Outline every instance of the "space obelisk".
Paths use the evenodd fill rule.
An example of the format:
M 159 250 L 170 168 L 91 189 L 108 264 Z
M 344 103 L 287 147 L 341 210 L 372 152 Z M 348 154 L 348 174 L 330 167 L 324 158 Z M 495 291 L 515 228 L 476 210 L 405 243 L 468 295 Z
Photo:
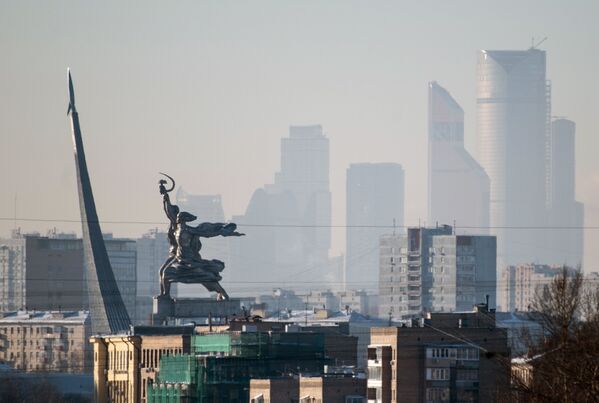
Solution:
M 89 174 L 87 168 L 78 116 L 75 104 L 74 90 L 69 68 L 68 71 L 69 104 L 67 113 L 71 120 L 77 175 L 77 179 L 83 238 L 83 246 L 92 331 L 95 334 L 107 334 L 128 331 L 131 322 L 119 291 L 107 253 L 96 210 Z

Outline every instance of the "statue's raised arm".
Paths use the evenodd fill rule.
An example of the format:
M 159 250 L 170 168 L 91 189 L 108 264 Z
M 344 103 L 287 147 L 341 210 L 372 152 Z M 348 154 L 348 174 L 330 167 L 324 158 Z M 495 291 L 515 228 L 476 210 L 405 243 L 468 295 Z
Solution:
M 175 182 L 173 178 L 166 174 L 160 173 L 166 177 L 171 180 L 171 186 L 168 190 L 165 186 L 168 182 L 162 178 L 159 182 L 159 190 L 161 195 L 163 195 L 163 207 L 166 215 L 173 226 L 176 222 L 177 215 L 179 212 L 179 208 L 171 203 L 169 194 L 175 187 Z

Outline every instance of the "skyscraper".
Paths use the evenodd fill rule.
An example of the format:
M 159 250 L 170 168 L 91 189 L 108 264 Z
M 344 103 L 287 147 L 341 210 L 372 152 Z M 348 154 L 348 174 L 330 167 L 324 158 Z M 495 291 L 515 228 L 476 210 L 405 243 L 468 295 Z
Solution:
M 320 124 L 309 126 L 290 126 L 290 136 L 281 140 L 281 170 L 275 174 L 274 183 L 268 184 L 254 192 L 244 216 L 233 217 L 233 221 L 238 223 L 240 231 L 248 234 L 247 238 L 232 247 L 232 256 L 235 279 L 287 281 L 293 281 L 306 276 L 320 280 L 330 280 L 330 264 L 328 255 L 331 241 L 331 194 L 329 188 L 329 139 L 324 135 Z
M 302 238 L 303 247 L 308 265 L 313 266 L 327 263 L 331 240 L 331 195 L 329 187 L 329 139 L 323 134 L 322 125 L 311 125 L 309 126 L 290 126 L 289 137 L 281 139 L 281 170 L 275 174 L 274 185 L 266 186 L 267 192 L 272 193 L 290 192 L 295 199 L 301 223 L 304 227 Z
M 464 147 L 464 113 L 462 109 L 446 89 L 434 81 L 429 83 L 428 159 L 429 163 L 428 182 L 428 199 L 429 223 L 455 224 L 460 233 L 474 233 L 485 234 L 489 225 L 489 178 L 483 169 Z
M 575 267 L 582 264 L 584 241 L 583 237 L 584 213 L 584 205 L 576 200 L 575 191 L 575 134 L 576 126 L 573 121 L 565 119 L 557 119 L 552 122 L 551 163 L 551 202 L 549 212 L 549 226 L 553 228 L 545 233 L 550 236 L 548 241 L 550 257 L 549 263 L 566 264 Z
M 379 263 L 379 238 L 382 234 L 389 233 L 390 227 L 395 224 L 401 229 L 404 222 L 404 170 L 400 164 L 390 163 L 360 163 L 349 165 L 346 176 L 346 257 L 344 277 L 345 289 L 368 288 L 376 289 Z
M 501 265 L 544 258 L 547 249 L 537 231 L 527 228 L 543 226 L 545 222 L 548 188 L 548 172 L 550 103 L 549 88 L 546 81 L 546 52 L 533 48 L 522 51 L 500 51 L 482 50 L 478 52 L 477 77 L 477 108 L 479 161 L 490 178 L 490 225 L 496 228 L 494 232 L 497 236 L 498 258 Z

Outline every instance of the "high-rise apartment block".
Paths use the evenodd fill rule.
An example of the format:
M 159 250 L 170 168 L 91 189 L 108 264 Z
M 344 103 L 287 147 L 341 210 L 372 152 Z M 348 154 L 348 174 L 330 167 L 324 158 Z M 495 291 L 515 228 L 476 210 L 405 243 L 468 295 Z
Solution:
M 354 163 L 347 169 L 346 180 L 346 256 L 344 278 L 345 289 L 357 288 L 376 289 L 376 281 L 378 269 L 378 242 L 380 236 L 389 232 L 389 227 L 396 224 L 400 229 L 404 223 L 404 171 L 401 165 L 393 163 Z
M 379 309 L 379 316 L 401 320 L 420 316 L 424 312 L 449 312 L 470 310 L 474 305 L 488 300 L 489 306 L 494 308 L 496 299 L 496 241 L 494 236 L 480 235 L 454 235 L 450 225 L 436 228 L 408 228 L 407 234 L 380 236 Z
M 485 234 L 489 225 L 489 199 L 490 185 L 489 178 L 484 170 L 464 147 L 464 112 L 448 91 L 436 82 L 430 82 L 429 86 L 428 157 L 429 164 L 428 177 L 428 199 L 429 223 L 455 224 L 460 233 Z
M 482 308 L 479 312 L 461 313 L 432 314 L 430 318 L 424 320 L 423 326 L 372 328 L 371 333 L 371 342 L 368 349 L 368 401 L 384 403 L 399 402 L 490 402 L 501 401 L 509 392 L 509 368 L 501 361 L 510 358 L 506 331 L 495 327 L 494 313 Z
M 83 252 L 81 239 L 76 239 L 74 235 L 49 233 L 48 236 L 30 235 L 24 235 L 15 230 L 10 239 L 0 239 L 0 312 L 23 310 L 81 310 L 87 308 L 87 297 L 84 279 L 83 262 Z
M 65 234 L 50 232 L 46 237 L 35 234 L 21 234 L 15 231 L 11 239 L 0 239 L 0 311 L 31 310 L 82 310 L 88 308 L 88 297 L 85 282 L 83 247 L 81 238 L 76 238 L 74 234 Z M 136 279 L 136 265 L 137 255 L 135 240 L 113 238 L 111 234 L 104 234 L 104 241 L 117 284 L 128 312 L 132 318 L 135 313 Z
M 538 236 L 538 231 L 528 229 L 545 225 L 550 177 L 550 91 L 546 78 L 546 52 L 533 48 L 522 51 L 504 51 L 484 50 L 478 51 L 477 78 L 478 159 L 490 179 L 490 224 L 498 241 L 498 257 L 500 265 L 544 259 L 546 250 L 543 238 Z

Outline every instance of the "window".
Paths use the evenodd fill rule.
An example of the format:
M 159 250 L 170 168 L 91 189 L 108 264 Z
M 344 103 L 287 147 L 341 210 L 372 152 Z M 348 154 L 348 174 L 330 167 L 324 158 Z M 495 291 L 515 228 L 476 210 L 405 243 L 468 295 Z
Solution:
M 478 349 L 474 348 L 459 348 L 457 352 L 457 359 L 462 360 L 478 360 L 479 358 L 479 353 Z
M 382 378 L 382 367 L 378 367 L 372 366 L 374 367 L 368 367 L 368 379 L 377 380 L 381 380 Z
M 426 401 L 429 402 L 448 402 L 449 400 L 449 388 L 427 388 L 426 391 Z
M 478 381 L 478 370 L 474 369 L 458 369 L 457 372 L 456 377 L 457 381 Z
M 451 379 L 450 378 L 450 369 L 448 368 L 427 368 L 426 371 L 426 379 L 429 380 L 442 380 L 442 381 Z

